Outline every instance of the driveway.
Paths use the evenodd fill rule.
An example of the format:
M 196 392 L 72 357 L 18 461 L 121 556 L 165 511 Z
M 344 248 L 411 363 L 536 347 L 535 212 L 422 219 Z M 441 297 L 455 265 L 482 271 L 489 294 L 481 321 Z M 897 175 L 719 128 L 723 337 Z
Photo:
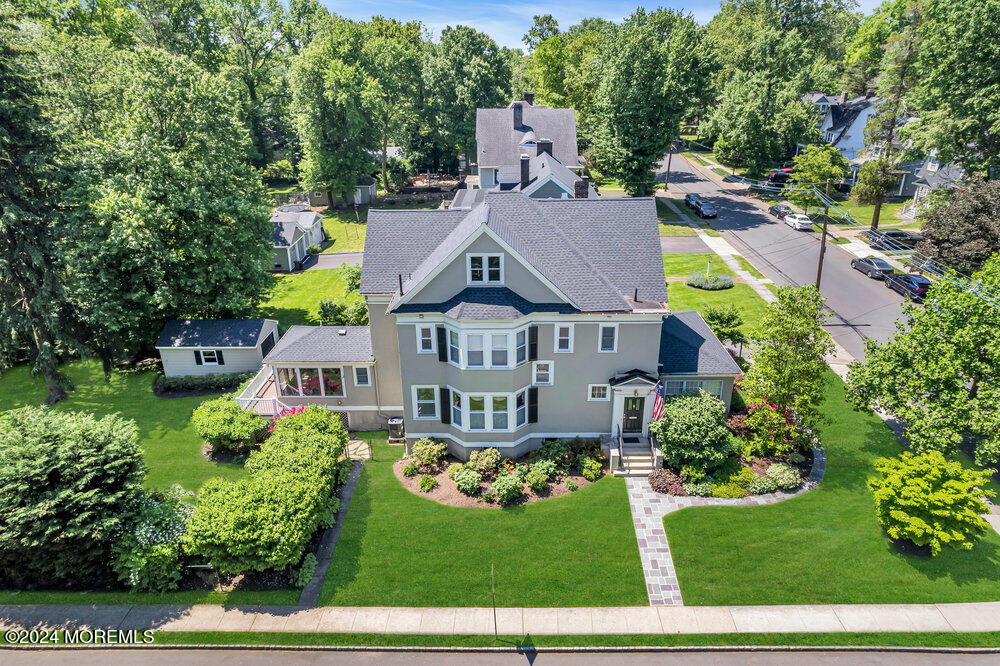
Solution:
M 801 285 L 815 282 L 820 245 L 818 233 L 796 231 L 770 217 L 757 201 L 723 188 L 681 157 L 675 155 L 671 162 L 670 194 L 678 197 L 690 192 L 704 195 L 719 208 L 719 217 L 710 223 L 764 275 L 779 285 Z M 834 244 L 828 244 L 824 264 L 821 291 L 832 314 L 826 326 L 834 339 L 856 358 L 864 358 L 864 339 L 869 336 L 881 341 L 893 336 L 895 321 L 901 317 L 902 297 L 884 287 L 881 281 L 871 280 L 850 267 L 851 255 Z M 666 165 L 662 162 L 658 179 L 662 180 Z
M 363 252 L 346 252 L 344 253 L 323 253 L 307 256 L 298 272 L 305 270 L 312 270 L 337 268 L 344 264 L 349 264 L 360 265 L 362 262 Z

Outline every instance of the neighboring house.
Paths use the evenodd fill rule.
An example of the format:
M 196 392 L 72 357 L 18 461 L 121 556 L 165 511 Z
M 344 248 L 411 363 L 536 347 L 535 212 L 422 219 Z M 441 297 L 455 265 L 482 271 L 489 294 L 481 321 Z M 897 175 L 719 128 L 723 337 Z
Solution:
M 271 216 L 272 228 L 271 238 L 273 246 L 273 270 L 284 271 L 292 271 L 306 256 L 308 246 L 322 243 L 324 236 L 322 219 L 315 211 L 311 211 L 305 204 L 287 204 L 278 208 Z
M 937 158 L 936 151 L 932 151 L 930 155 L 922 162 L 915 175 L 915 188 L 912 198 L 912 205 L 914 209 L 918 208 L 932 191 L 943 189 L 955 189 L 961 186 L 965 179 L 966 175 L 963 169 L 954 163 L 941 164 Z
M 824 142 L 837 148 L 849 162 L 858 158 L 864 150 L 864 128 L 870 117 L 874 114 L 877 98 L 869 94 L 848 99 L 846 91 L 839 96 L 828 96 L 814 91 L 803 96 L 803 101 L 812 104 L 815 108 L 819 117 L 817 126 L 820 131 Z M 799 151 L 806 146 L 799 144 Z
M 386 155 L 387 159 L 405 159 L 405 149 L 400 146 L 390 146 L 392 145 L 386 147 Z M 380 164 L 381 163 L 382 153 L 381 149 L 367 152 Z
M 377 185 L 375 179 L 370 176 L 362 176 L 358 181 L 355 191 L 351 196 L 347 198 L 346 202 L 350 204 L 361 205 L 368 205 L 374 203 L 377 198 Z M 308 193 L 309 205 L 315 207 L 329 206 L 331 203 L 330 193 L 326 191 L 318 191 Z
M 168 320 L 155 345 L 161 356 L 164 375 L 169 377 L 247 372 L 261 368 L 264 357 L 269 353 L 276 343 L 278 336 L 277 321 L 269 319 L 190 319 L 186 320 Z
M 670 395 L 705 389 L 729 405 L 738 367 L 697 312 L 670 312 L 653 198 L 596 199 L 532 199 L 519 192 L 491 191 L 472 210 L 370 210 L 360 288 L 370 311 L 370 327 L 294 327 L 265 359 L 265 368 L 239 399 L 248 408 L 266 412 L 306 402 L 322 402 L 349 415 L 352 427 L 383 427 L 389 416 L 403 416 L 408 442 L 427 435 L 448 441 L 451 452 L 463 458 L 476 448 L 495 446 L 510 457 L 539 446 L 546 437 L 600 437 L 612 454 L 620 436 L 650 452 L 648 434 L 657 382 L 662 381 Z M 351 389 L 358 367 L 368 367 L 369 394 Z M 335 385 L 331 396 L 323 395 L 330 367 Z
M 457 210 L 469 210 L 483 201 L 487 191 L 510 191 L 519 192 L 536 199 L 596 198 L 598 194 L 586 176 L 579 176 L 557 160 L 548 152 L 551 148 L 550 142 L 540 142 L 537 146 L 535 156 L 521 155 L 518 164 L 512 166 L 498 168 L 496 176 L 497 184 L 488 189 L 477 187 L 458 191 L 449 208 Z

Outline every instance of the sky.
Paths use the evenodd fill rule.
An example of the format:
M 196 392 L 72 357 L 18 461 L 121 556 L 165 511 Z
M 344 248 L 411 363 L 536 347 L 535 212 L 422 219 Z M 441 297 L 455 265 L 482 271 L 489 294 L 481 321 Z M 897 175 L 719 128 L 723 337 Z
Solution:
M 366 19 L 376 14 L 404 20 L 420 20 L 436 39 L 443 28 L 449 25 L 467 25 L 489 35 L 501 46 L 524 48 L 520 39 L 531 26 L 534 15 L 550 13 L 554 16 L 563 30 L 586 17 L 599 17 L 618 22 L 640 5 L 652 9 L 660 6 L 690 12 L 699 23 L 706 23 L 719 9 L 719 0 L 700 0 L 644 2 L 609 0 L 559 0 L 554 2 L 540 3 L 523 0 L 496 0 L 470 3 L 463 0 L 319 0 L 336 14 L 353 19 Z M 859 10 L 869 12 L 882 0 L 859 0 Z

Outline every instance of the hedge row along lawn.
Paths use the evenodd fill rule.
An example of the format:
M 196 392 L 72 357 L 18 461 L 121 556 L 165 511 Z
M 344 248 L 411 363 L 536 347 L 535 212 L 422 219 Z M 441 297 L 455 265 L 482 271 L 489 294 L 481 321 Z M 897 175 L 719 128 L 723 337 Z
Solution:
M 706 507 L 684 510 L 665 516 L 665 525 L 685 604 L 693 605 L 822 604 L 893 603 L 934 603 L 1000 600 L 1000 535 L 990 530 L 971 552 L 947 550 L 934 559 L 902 554 L 892 546 L 875 521 L 872 498 L 865 484 L 876 457 L 897 455 L 901 450 L 888 427 L 873 413 L 853 411 L 847 402 L 844 383 L 829 370 L 822 410 L 829 416 L 818 430 L 827 454 L 826 476 L 816 490 L 767 507 Z
M 402 448 L 375 444 L 373 460 L 366 462 L 347 515 L 320 598 L 320 605 L 353 606 L 491 606 L 490 573 L 494 565 L 497 606 L 516 607 L 648 605 L 648 600 L 624 480 L 606 477 L 574 493 L 525 506 L 502 509 L 456 508 L 417 496 L 402 486 L 392 472 L 393 461 L 402 454 Z

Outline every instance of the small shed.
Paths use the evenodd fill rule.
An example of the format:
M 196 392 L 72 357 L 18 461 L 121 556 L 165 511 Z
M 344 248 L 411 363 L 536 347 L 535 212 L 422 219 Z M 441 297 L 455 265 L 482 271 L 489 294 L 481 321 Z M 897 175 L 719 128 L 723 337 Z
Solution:
M 189 319 L 185 320 L 168 320 L 155 345 L 160 354 L 165 377 L 239 373 L 260 369 L 265 356 L 271 351 L 278 339 L 277 321 L 269 319 Z

